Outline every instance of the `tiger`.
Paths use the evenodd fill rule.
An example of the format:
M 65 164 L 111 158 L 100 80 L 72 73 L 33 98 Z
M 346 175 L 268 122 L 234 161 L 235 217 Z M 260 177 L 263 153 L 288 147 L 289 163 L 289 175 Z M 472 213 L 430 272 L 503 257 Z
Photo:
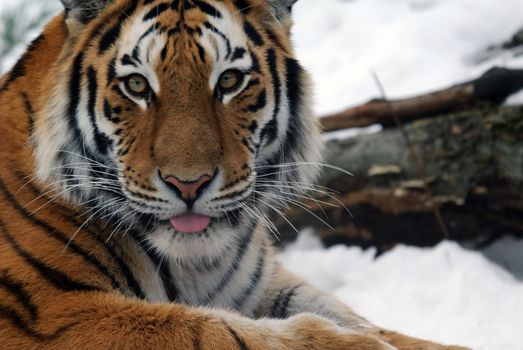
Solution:
M 2 349 L 190 349 L 201 350 L 322 349 L 326 350 L 463 349 L 420 340 L 377 327 L 334 298 L 288 272 L 278 260 L 271 233 L 274 228 L 269 216 L 285 198 L 298 199 L 317 176 L 322 150 L 320 127 L 313 113 L 310 78 L 293 53 L 291 42 L 293 0 L 61 0 L 65 9 L 51 20 L 11 70 L 0 81 L 0 341 Z

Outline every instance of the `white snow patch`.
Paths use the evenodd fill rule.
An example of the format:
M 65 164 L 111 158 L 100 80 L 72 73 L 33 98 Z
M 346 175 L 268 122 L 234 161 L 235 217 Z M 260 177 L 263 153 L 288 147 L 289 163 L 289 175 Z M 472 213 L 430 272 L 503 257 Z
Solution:
M 513 52 L 484 53 L 489 46 L 506 41 L 523 26 L 523 0 L 406 0 L 350 0 L 346 1 L 330 0 L 301 0 L 296 4 L 294 33 L 298 56 L 307 68 L 312 72 L 317 94 L 317 109 L 320 115 L 338 111 L 380 96 L 370 72 L 377 72 L 390 98 L 406 97 L 446 87 L 476 78 L 494 65 L 517 68 L 523 68 L 523 56 L 516 56 Z
M 465 249 L 456 243 L 444 242 L 434 248 L 427 249 L 399 246 L 376 259 L 374 249 L 363 250 L 355 247 L 337 246 L 327 249 L 322 248 L 319 240 L 309 231 L 305 231 L 296 242 L 285 248 L 281 254 L 281 259 L 284 265 L 314 285 L 337 296 L 357 312 L 380 326 L 422 338 L 445 343 L 465 345 L 480 350 L 522 350 L 523 334 L 519 329 L 523 323 L 523 240 L 505 239 L 483 252 L 476 252 Z M 518 273 L 520 280 L 485 256 L 490 256 Z
M 56 13 L 63 8 L 58 0 L 35 1 L 21 0 L 14 0 L 4 1 L 0 0 L 0 18 L 1 22 L 0 31 L 0 53 L 4 56 L 0 62 L 0 74 L 2 74 L 11 68 L 25 51 L 28 43 L 37 37 L 41 31 L 44 24 Z M 2 40 L 6 37 L 19 40 L 19 44 L 8 50 L 8 45 Z M 12 18 L 15 16 L 13 21 L 7 23 L 3 17 L 8 16 Z
M 515 94 L 514 94 L 507 99 L 506 104 L 509 105 L 523 105 L 523 90 L 519 92 Z

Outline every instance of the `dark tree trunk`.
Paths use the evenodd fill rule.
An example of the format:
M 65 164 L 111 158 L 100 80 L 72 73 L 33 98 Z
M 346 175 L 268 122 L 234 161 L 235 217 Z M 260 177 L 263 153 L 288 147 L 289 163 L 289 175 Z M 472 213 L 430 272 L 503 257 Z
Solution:
M 341 167 L 351 172 L 355 176 L 348 176 L 334 170 L 326 169 L 320 183 L 342 193 L 337 198 L 352 211 L 353 217 L 344 209 L 323 205 L 321 209 L 315 202 L 307 203 L 315 214 L 322 218 L 326 214 L 329 222 L 336 230 L 331 230 L 307 212 L 295 208 L 287 211 L 287 217 L 300 228 L 314 227 L 327 244 L 344 243 L 378 247 L 384 251 L 398 243 L 428 246 L 436 244 L 445 238 L 433 215 L 434 204 L 440 208 L 451 239 L 462 241 L 471 241 L 482 244 L 504 234 L 523 236 L 523 107 L 483 107 L 409 123 L 405 128 L 423 162 L 434 197 L 429 196 L 424 190 L 422 180 L 411 160 L 400 131 L 396 129 L 386 129 L 378 134 L 362 136 L 340 141 L 336 140 L 328 142 L 327 163 Z M 294 235 L 287 223 L 274 217 L 285 240 Z M 328 198 L 317 197 L 324 200 L 336 203 Z

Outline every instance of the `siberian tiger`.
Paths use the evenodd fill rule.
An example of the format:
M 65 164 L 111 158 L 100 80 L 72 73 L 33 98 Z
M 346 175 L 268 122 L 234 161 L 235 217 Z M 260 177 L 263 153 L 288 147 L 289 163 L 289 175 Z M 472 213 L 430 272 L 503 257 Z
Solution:
M 0 83 L 0 342 L 2 349 L 312 349 L 456 349 L 410 338 L 377 328 L 328 295 L 322 293 L 287 272 L 276 260 L 265 213 L 283 197 L 292 198 L 315 177 L 315 168 L 303 165 L 317 162 L 321 150 L 318 127 L 310 109 L 308 76 L 294 57 L 289 38 L 293 0 L 62 0 L 66 11 L 54 18 Z

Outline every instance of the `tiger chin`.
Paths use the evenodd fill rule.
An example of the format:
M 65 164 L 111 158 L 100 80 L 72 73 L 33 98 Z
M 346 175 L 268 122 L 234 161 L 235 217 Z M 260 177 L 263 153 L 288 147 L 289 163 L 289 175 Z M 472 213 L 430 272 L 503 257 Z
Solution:
M 270 236 L 269 210 L 278 210 L 285 199 L 297 199 L 314 179 L 321 150 L 318 125 L 311 113 L 308 76 L 295 58 L 289 41 L 293 0 L 61 0 L 66 10 L 51 21 L 14 67 L 0 82 L 0 283 L 0 341 L 2 349 L 290 349 L 457 349 L 419 340 L 377 328 L 327 294 L 322 293 L 285 270 L 276 259 Z

